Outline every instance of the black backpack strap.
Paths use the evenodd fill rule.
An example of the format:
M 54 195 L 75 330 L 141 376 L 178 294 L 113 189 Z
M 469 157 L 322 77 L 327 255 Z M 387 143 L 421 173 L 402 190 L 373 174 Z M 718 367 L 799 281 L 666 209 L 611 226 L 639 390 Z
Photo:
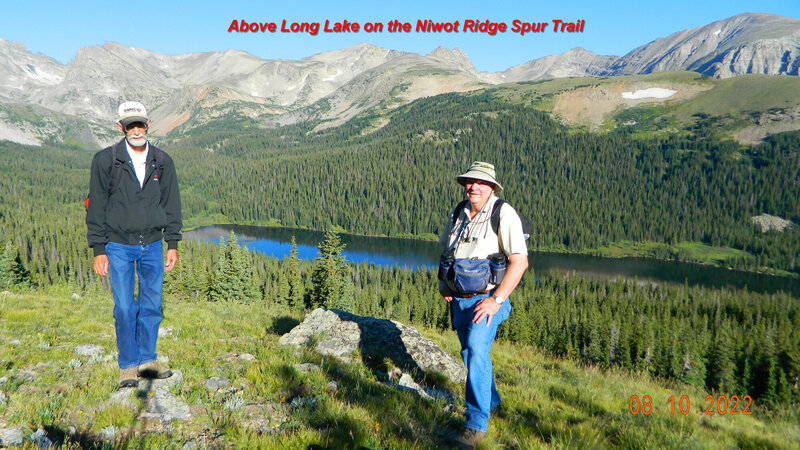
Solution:
M 506 203 L 503 199 L 499 199 L 494 203 L 493 207 L 490 220 L 491 226 L 494 233 L 498 234 L 499 225 L 500 219 L 500 213 L 502 206 Z
M 110 168 L 111 178 L 111 182 L 109 188 L 108 194 L 111 195 L 118 186 L 122 170 L 121 169 L 122 163 L 117 160 L 116 154 L 116 150 L 117 144 L 111 146 L 111 164 Z
M 452 225 L 454 226 L 459 216 L 461 211 L 465 208 L 468 203 L 468 200 L 463 200 L 457 205 L 452 214 Z

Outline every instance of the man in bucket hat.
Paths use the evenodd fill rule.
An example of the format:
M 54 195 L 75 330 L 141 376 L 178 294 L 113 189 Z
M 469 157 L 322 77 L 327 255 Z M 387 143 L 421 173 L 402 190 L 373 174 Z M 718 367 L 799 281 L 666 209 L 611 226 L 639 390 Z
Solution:
M 120 373 L 119 387 L 137 387 L 139 377 L 164 378 L 171 376 L 172 372 L 158 363 L 155 350 L 159 326 L 163 317 L 161 307 L 164 270 L 173 270 L 178 260 L 177 243 L 181 238 L 181 204 L 177 177 L 173 161 L 167 154 L 148 142 L 147 134 L 150 123 L 144 106 L 138 102 L 126 102 L 119 105 L 117 126 L 124 136 L 118 143 L 98 152 L 92 160 L 89 197 L 86 216 L 88 242 L 94 253 L 93 267 L 96 274 L 103 277 L 110 273 Z M 134 298 L 134 275 L 138 275 L 138 298 Z M 162 239 L 167 242 L 166 262 L 163 255 Z
M 460 261 L 472 261 L 500 257 L 508 262 L 501 281 L 491 275 L 489 281 L 497 281 L 480 286 L 476 292 L 459 292 L 460 285 L 450 270 L 449 276 L 440 274 L 439 292 L 450 304 L 453 314 L 453 323 L 461 344 L 461 355 L 467 369 L 465 429 L 454 441 L 461 448 L 474 448 L 483 438 L 487 430 L 490 412 L 500 406 L 501 401 L 495 387 L 489 353 L 499 325 L 508 318 L 512 308 L 508 298 L 519 282 L 528 265 L 527 250 L 520 217 L 509 204 L 501 201 L 499 205 L 499 223 L 493 225 L 492 220 L 495 204 L 499 199 L 494 195 L 501 192 L 503 188 L 496 178 L 494 166 L 490 163 L 475 161 L 466 173 L 460 175 L 455 179 L 463 186 L 467 201 L 461 203 L 448 219 L 439 241 L 446 253 L 451 255 L 457 266 Z

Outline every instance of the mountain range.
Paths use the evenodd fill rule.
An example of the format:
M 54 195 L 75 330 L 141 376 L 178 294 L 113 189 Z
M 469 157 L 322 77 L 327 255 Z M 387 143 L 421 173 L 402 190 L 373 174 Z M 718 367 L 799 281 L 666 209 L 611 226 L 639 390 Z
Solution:
M 364 43 L 343 49 L 318 54 L 297 61 L 265 60 L 241 51 L 168 55 L 108 42 L 103 46 L 83 47 L 69 63 L 63 64 L 42 54 L 32 54 L 21 44 L 0 39 L 0 139 L 35 145 L 50 141 L 90 146 L 106 144 L 118 138 L 113 124 L 119 102 L 137 98 L 150 108 L 154 135 L 180 134 L 211 121 L 229 119 L 246 120 L 268 127 L 314 120 L 318 128 L 339 125 L 364 112 L 388 110 L 422 97 L 444 93 L 469 91 L 507 83 L 573 77 L 601 77 L 645 74 L 668 71 L 692 71 L 719 79 L 754 74 L 797 76 L 800 68 L 800 20 L 767 14 L 747 13 L 654 40 L 621 57 L 598 55 L 581 48 L 533 60 L 497 73 L 478 72 L 462 50 L 439 47 L 427 55 L 389 50 Z

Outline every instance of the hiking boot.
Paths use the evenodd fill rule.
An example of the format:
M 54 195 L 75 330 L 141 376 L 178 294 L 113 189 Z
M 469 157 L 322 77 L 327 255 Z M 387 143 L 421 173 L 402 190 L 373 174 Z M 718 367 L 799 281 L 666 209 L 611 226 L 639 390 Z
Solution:
M 119 387 L 122 388 L 134 387 L 138 386 L 138 375 L 136 366 L 131 368 L 121 369 L 119 381 Z
M 168 378 L 172 375 L 172 371 L 162 366 L 156 361 L 152 361 L 147 363 L 139 365 L 138 368 L 138 373 L 140 377 L 153 379 L 163 379 Z
M 462 449 L 475 449 L 478 444 L 482 441 L 485 435 L 485 432 L 480 431 L 469 428 L 465 428 L 463 432 L 459 436 L 455 438 L 454 442 L 457 448 Z

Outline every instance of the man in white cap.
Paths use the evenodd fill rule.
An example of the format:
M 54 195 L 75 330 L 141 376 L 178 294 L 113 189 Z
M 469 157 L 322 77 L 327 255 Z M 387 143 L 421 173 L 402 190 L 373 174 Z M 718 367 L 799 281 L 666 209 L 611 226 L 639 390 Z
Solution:
M 119 105 L 117 127 L 125 135 L 121 141 L 96 153 L 91 165 L 90 192 L 87 207 L 87 237 L 94 254 L 93 268 L 96 274 L 103 277 L 110 273 L 120 372 L 119 387 L 137 387 L 139 377 L 164 378 L 171 376 L 171 371 L 158 363 L 155 350 L 159 326 L 163 317 L 161 307 L 164 270 L 172 270 L 178 260 L 177 243 L 181 238 L 182 223 L 180 194 L 173 160 L 164 152 L 148 142 L 147 134 L 150 123 L 144 106 L 138 102 L 126 102 Z M 134 298 L 134 275 L 138 275 L 138 298 Z M 162 240 L 167 242 L 166 262 L 163 255 Z
M 449 217 L 440 239 L 445 255 L 449 255 L 453 268 L 445 273 L 440 270 L 439 290 L 452 309 L 454 326 L 461 344 L 461 355 L 467 369 L 465 429 L 454 441 L 461 448 L 474 448 L 483 438 L 487 430 L 490 412 L 500 406 L 501 401 L 494 382 L 490 352 L 499 325 L 508 318 L 511 311 L 509 297 L 519 282 L 528 265 L 527 250 L 521 219 L 512 206 L 493 195 L 502 191 L 492 164 L 475 161 L 467 172 L 457 177 L 457 181 L 464 186 L 466 201 L 460 203 Z M 506 265 L 501 281 L 500 270 L 493 267 Z M 490 277 L 474 285 L 473 281 L 486 276 Z M 459 274 L 465 274 L 462 281 Z

